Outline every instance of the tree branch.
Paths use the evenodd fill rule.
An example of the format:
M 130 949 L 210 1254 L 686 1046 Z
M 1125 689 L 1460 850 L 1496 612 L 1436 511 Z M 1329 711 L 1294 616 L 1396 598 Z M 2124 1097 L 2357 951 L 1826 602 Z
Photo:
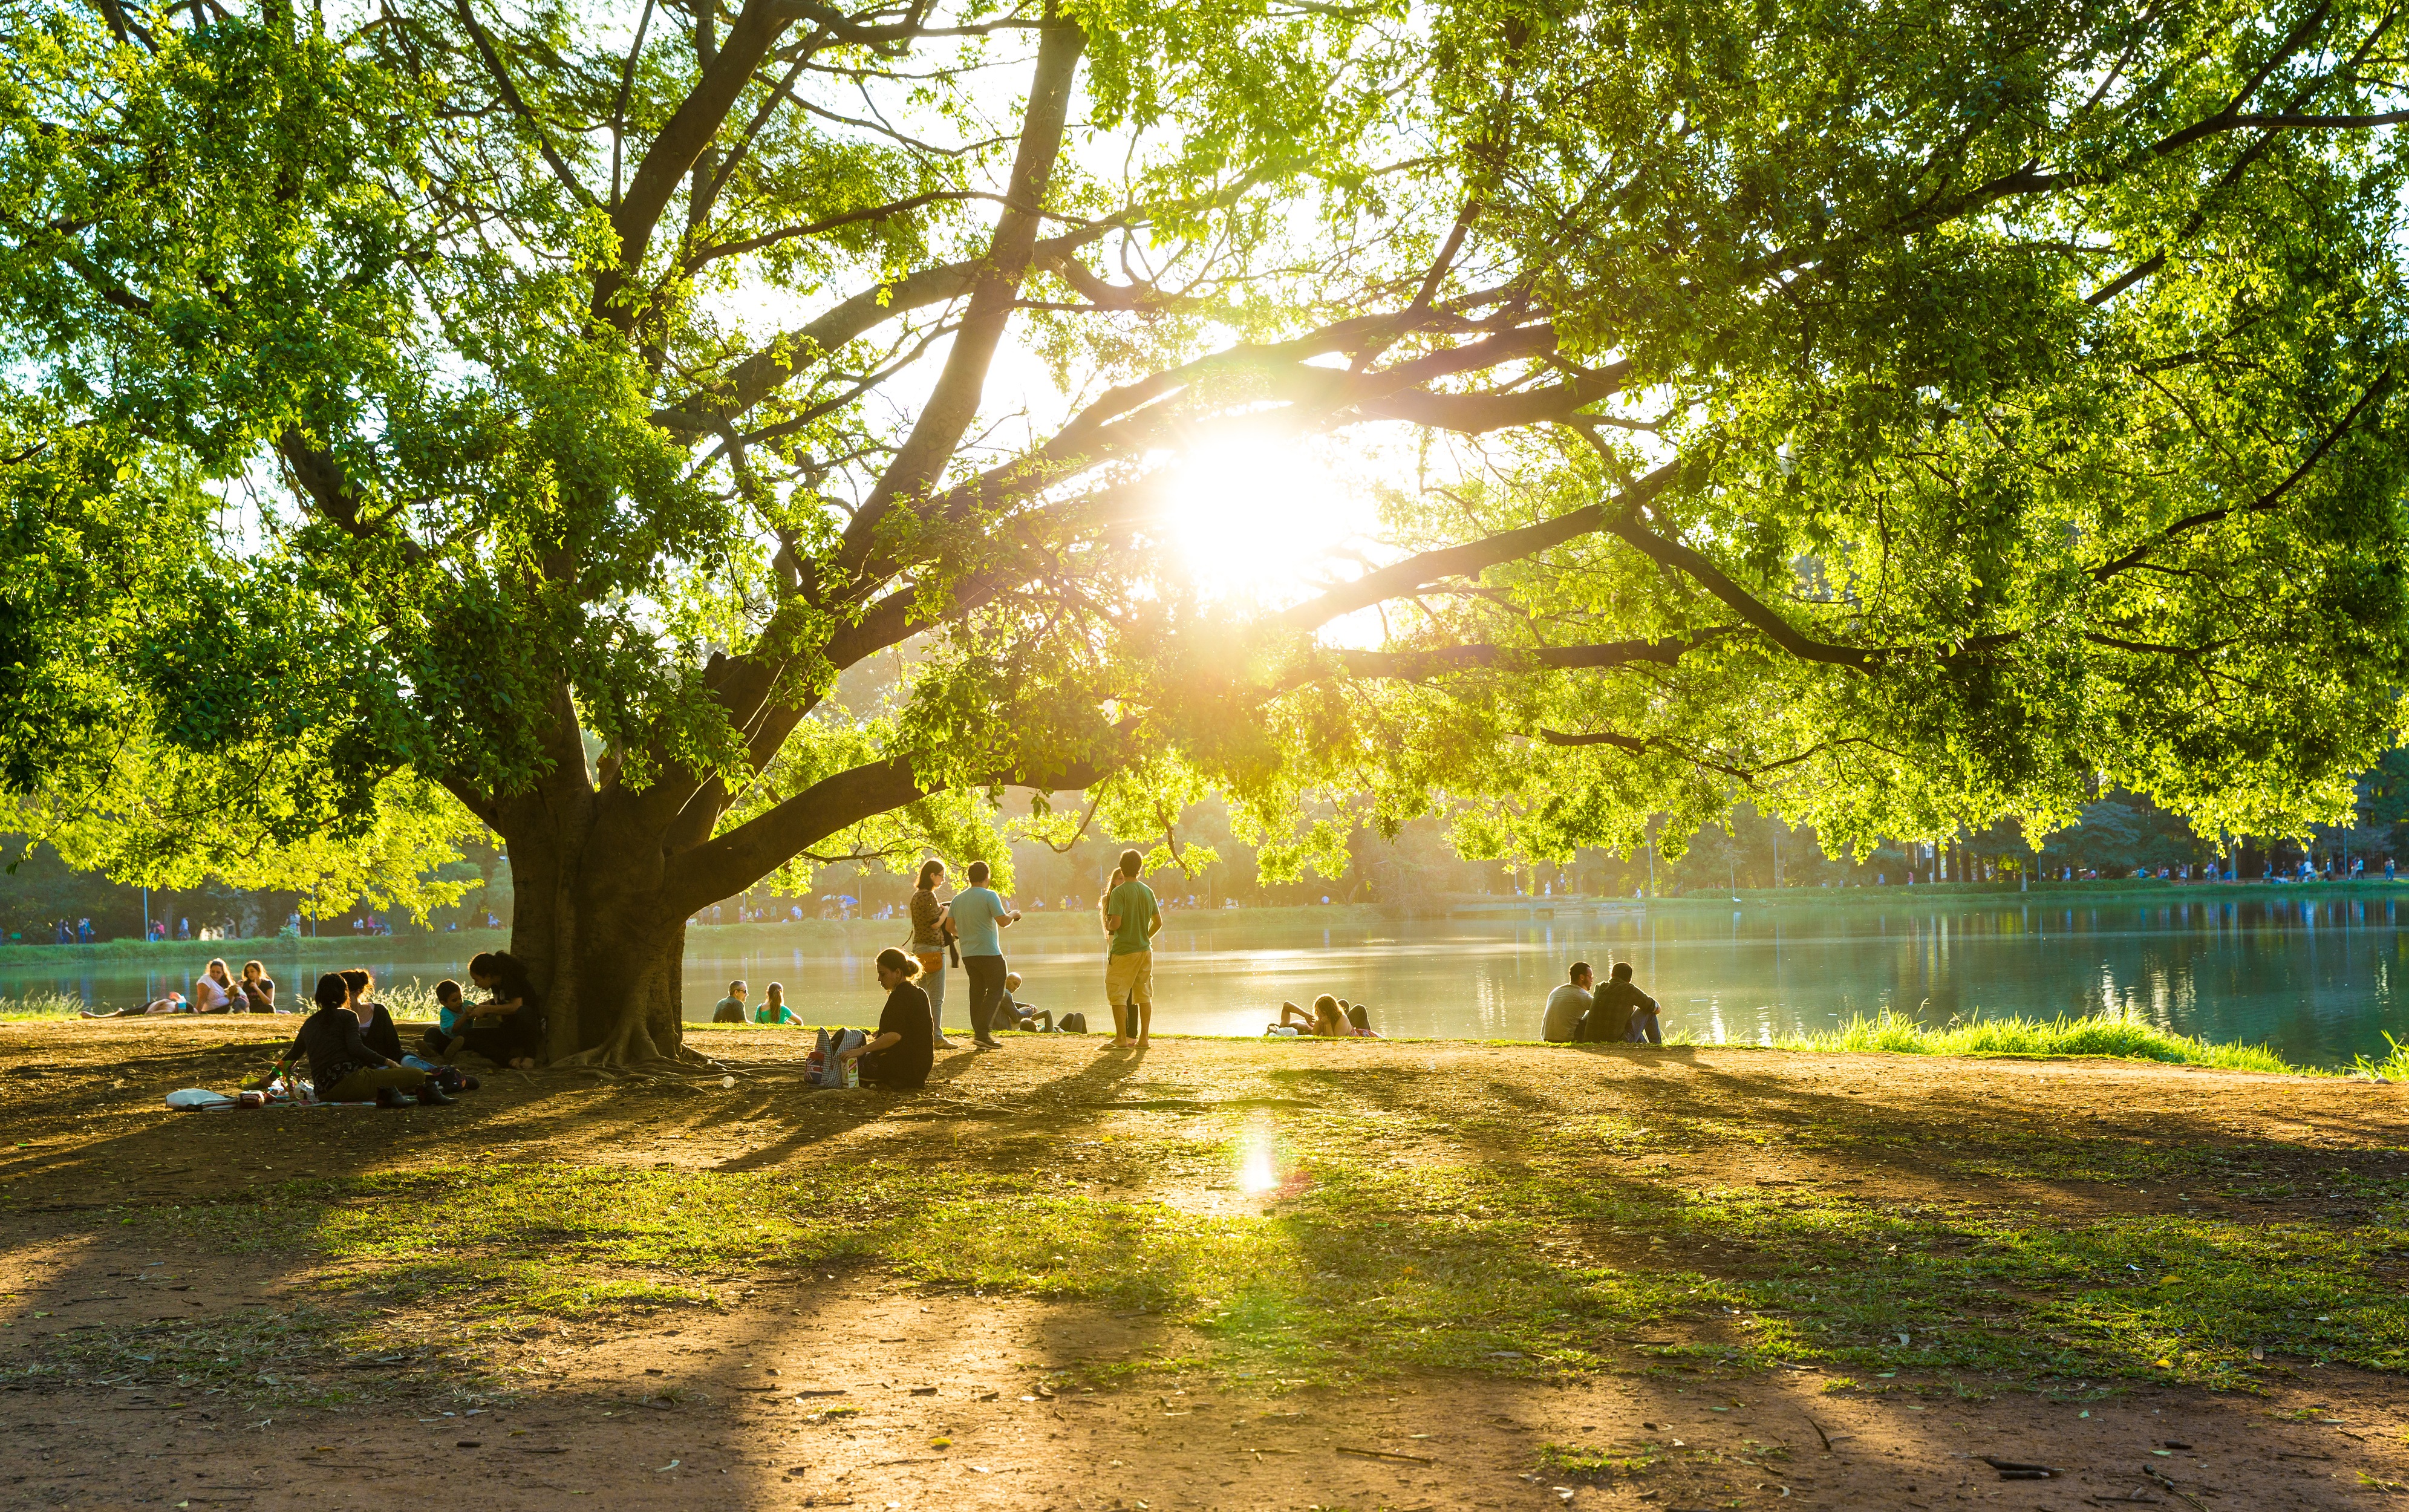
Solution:
M 1075 22 L 1057 19 L 1043 30 L 1022 130 L 1006 192 L 1006 205 L 972 287 L 969 306 L 940 374 L 909 435 L 845 532 L 838 565 L 856 572 L 870 557 L 886 515 L 898 502 L 921 497 L 940 474 L 975 416 L 987 376 L 1021 285 L 1033 261 L 1044 200 L 1064 137 L 1070 94 L 1087 36 Z
M 540 151 L 563 187 L 580 203 L 590 206 L 595 203 L 591 192 L 577 179 L 518 90 L 487 31 L 475 17 L 469 0 L 455 0 L 454 11 L 471 36 L 485 68 L 509 108 L 535 137 Z
M 731 830 L 671 857 L 661 886 L 664 908 L 681 915 L 748 886 L 829 835 L 942 790 L 943 785 L 924 785 L 910 762 L 899 758 L 866 764 L 825 778 Z M 1111 770 L 1111 760 L 1064 761 L 1044 770 L 992 774 L 975 785 L 1031 786 L 1044 791 L 1074 790 L 1090 785 Z
M 1734 626 L 1709 628 L 1693 636 L 1663 640 L 1637 640 L 1581 645 L 1517 647 L 1477 643 L 1402 651 L 1340 650 L 1331 655 L 1347 676 L 1413 680 L 1474 669 L 1608 669 L 1641 663 L 1673 666 L 1686 653 L 1738 631 Z
M 1657 496 L 1678 479 L 1682 464 L 1678 458 L 1656 468 L 1606 503 L 1589 505 L 1547 521 L 1455 546 L 1421 553 L 1321 594 L 1281 613 L 1276 622 L 1291 629 L 1311 630 L 1343 615 L 1448 579 L 1472 577 L 1490 567 L 1527 557 L 1608 526 L 1608 508 L 1628 511 Z
M 764 56 L 793 19 L 788 7 L 774 0 L 748 0 L 695 88 L 677 107 L 637 165 L 624 198 L 611 210 L 611 223 L 621 243 L 618 263 L 596 275 L 592 310 L 597 322 L 622 331 L 632 328 L 637 311 L 623 305 L 621 292 L 642 266 L 652 235 L 684 177 L 707 149 Z
M 2144 564 L 2150 552 L 2185 532 L 2242 513 L 2261 512 L 2274 508 L 2313 471 L 2328 452 L 2346 435 L 2361 415 L 2388 390 L 2394 376 L 2388 367 L 2373 382 L 2344 415 L 2288 476 L 2273 488 L 2245 504 L 2200 511 L 2178 520 L 2128 552 L 2090 570 L 2094 582 L 2103 583 L 2125 571 Z

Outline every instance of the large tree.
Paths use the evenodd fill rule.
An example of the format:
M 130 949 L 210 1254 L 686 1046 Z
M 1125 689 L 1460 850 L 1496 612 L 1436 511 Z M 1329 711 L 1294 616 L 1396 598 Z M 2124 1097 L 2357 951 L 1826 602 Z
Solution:
M 641 1058 L 675 1044 L 684 918 L 784 865 L 936 840 L 982 849 L 981 792 L 1091 786 L 1126 832 L 1213 784 L 1262 824 L 1314 789 L 1359 794 L 1384 823 L 1454 804 L 1464 843 L 1493 852 L 1636 843 L 1657 814 L 1681 833 L 1742 790 L 1833 840 L 2070 814 L 2103 772 L 2198 818 L 2264 832 L 2327 810 L 2393 720 L 2403 621 L 2395 13 L 2384 5 L 1664 4 L 833 6 L 386 4 L 355 15 L 47 0 L 1 20 L 0 306 L 11 573 L 0 594 L 20 718 L 0 722 L 0 772 L 50 817 L 138 863 L 196 823 L 252 823 L 275 845 L 437 831 L 465 812 L 506 840 L 516 880 L 513 940 L 551 993 L 555 1052 Z M 1181 457 L 1302 436 L 1357 449 L 1376 473 L 1383 524 L 1323 585 L 1268 603 L 1210 592 L 1178 569 Z M 874 708 L 830 697 L 844 670 L 908 647 L 910 662 Z

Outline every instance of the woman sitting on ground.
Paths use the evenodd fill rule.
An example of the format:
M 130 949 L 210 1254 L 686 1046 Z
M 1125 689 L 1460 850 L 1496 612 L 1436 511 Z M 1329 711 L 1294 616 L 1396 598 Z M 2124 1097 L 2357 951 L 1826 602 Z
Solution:
M 275 998 L 276 983 L 266 975 L 263 964 L 255 959 L 244 963 L 238 986 L 242 1000 L 238 1009 L 256 1014 L 271 1014 L 276 1012 Z
M 189 1003 L 180 992 L 171 991 L 163 998 L 152 1000 L 145 1003 L 111 1011 L 86 1009 L 80 1011 L 80 1017 L 94 1019 L 188 1013 L 192 1011 Z
M 888 992 L 876 1034 L 843 1057 L 858 1059 L 860 1084 L 900 1089 L 923 1087 L 933 1061 L 932 1020 L 927 994 L 914 980 L 919 973 L 918 963 L 900 950 L 891 947 L 882 950 L 875 962 L 879 985 Z
M 345 984 L 348 1003 L 360 1025 L 362 1038 L 370 1048 L 389 1060 L 400 1062 L 404 1055 L 396 1024 L 384 1003 L 370 999 L 374 989 L 373 975 L 363 968 L 338 972 Z
M 491 994 L 490 1001 L 477 1009 L 480 1027 L 470 1030 L 466 1046 L 498 1065 L 523 1070 L 533 1069 L 541 1042 L 544 1023 L 540 998 L 531 986 L 526 966 L 507 952 L 480 953 L 469 962 L 469 973 L 476 986 Z M 488 1009 L 504 1011 L 498 1022 L 485 1028 Z
M 235 987 L 226 964 L 223 959 L 210 959 L 195 982 L 191 1000 L 196 1012 L 203 1015 L 224 1014 L 233 1010 Z
M 767 986 L 763 1001 L 755 1013 L 755 1023 L 767 1025 L 783 1024 L 800 1024 L 800 1020 L 785 1003 L 783 985 L 772 981 Z
M 382 1016 L 379 1005 L 361 1003 L 360 990 L 350 979 L 356 976 L 366 985 L 366 972 L 322 974 L 311 996 L 317 1009 L 306 1020 L 283 1056 L 281 1070 L 306 1057 L 319 1102 L 374 1102 L 382 1108 L 406 1106 L 405 1094 L 413 1095 L 421 1104 L 449 1103 L 452 1100 L 429 1082 L 426 1072 L 400 1064 L 397 1042 L 391 1056 L 369 1044 L 363 1032 L 362 1006 L 369 1010 L 370 1019 Z M 382 1019 L 390 1034 L 390 1017 Z

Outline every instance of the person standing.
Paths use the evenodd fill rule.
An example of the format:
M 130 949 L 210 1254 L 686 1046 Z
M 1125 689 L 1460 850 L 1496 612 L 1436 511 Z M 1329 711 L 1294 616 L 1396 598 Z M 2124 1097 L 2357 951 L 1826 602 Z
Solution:
M 989 1049 L 1003 1047 L 993 1034 L 993 1021 L 999 1000 L 1006 988 L 1006 963 L 1001 949 L 1000 931 L 1021 919 L 1019 911 L 1009 909 L 1002 896 L 986 885 L 991 873 L 988 862 L 974 859 L 967 868 L 968 886 L 950 900 L 949 913 L 956 930 L 962 967 L 971 991 L 970 1012 L 974 1045 Z
M 945 907 L 935 896 L 935 887 L 945 877 L 946 868 L 943 860 L 932 858 L 922 864 L 910 907 L 912 925 L 911 949 L 919 966 L 915 985 L 929 1001 L 931 1017 L 931 1045 L 936 1048 L 955 1047 L 941 1027 L 945 986 L 945 955 L 951 924 Z
M 1542 1039 L 1549 1043 L 1570 1043 L 1578 1038 L 1582 1016 L 1591 1011 L 1593 1001 L 1594 972 L 1587 961 L 1576 961 L 1569 967 L 1567 983 L 1558 985 L 1547 1000 L 1543 1015 Z
M 1152 891 L 1139 879 L 1144 858 L 1134 848 L 1123 851 L 1114 886 L 1101 901 L 1104 927 L 1110 938 L 1106 986 L 1116 1021 L 1116 1046 L 1146 1046 L 1150 1032 L 1152 938 L 1161 928 L 1161 913 Z

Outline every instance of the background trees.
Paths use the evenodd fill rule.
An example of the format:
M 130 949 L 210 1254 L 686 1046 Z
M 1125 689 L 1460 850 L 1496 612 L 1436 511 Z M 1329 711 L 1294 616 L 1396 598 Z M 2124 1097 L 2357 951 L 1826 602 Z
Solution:
M 411 4 L 319 15 L 47 0 L 3 20 L 0 314 L 10 358 L 0 442 L 13 541 L 0 617 L 22 716 L 0 723 L 0 769 L 70 846 L 138 871 L 227 826 L 212 853 L 276 857 L 324 842 L 368 879 L 479 823 L 510 846 L 515 943 L 550 991 L 555 1052 L 643 1057 L 674 1044 L 683 919 L 781 869 L 943 844 L 992 851 L 979 794 L 1089 788 L 1117 834 L 1164 827 L 1208 789 L 1283 862 L 1442 812 L 1467 853 L 1549 858 L 1688 833 L 1743 796 L 1839 843 L 2072 817 L 2103 774 L 2204 824 L 2272 833 L 2338 811 L 2393 723 L 2402 650 L 2395 13 L 2381 5 L 1540 7 L 1507 0 L 1396 10 L 1243 1 L 1140 7 L 688 0 L 637 8 Z M 1344 454 L 1382 511 L 1324 572 L 1250 598 L 1187 568 L 1276 551 L 1282 479 L 1227 462 L 1302 445 Z M 885 687 L 845 675 L 891 657 Z

